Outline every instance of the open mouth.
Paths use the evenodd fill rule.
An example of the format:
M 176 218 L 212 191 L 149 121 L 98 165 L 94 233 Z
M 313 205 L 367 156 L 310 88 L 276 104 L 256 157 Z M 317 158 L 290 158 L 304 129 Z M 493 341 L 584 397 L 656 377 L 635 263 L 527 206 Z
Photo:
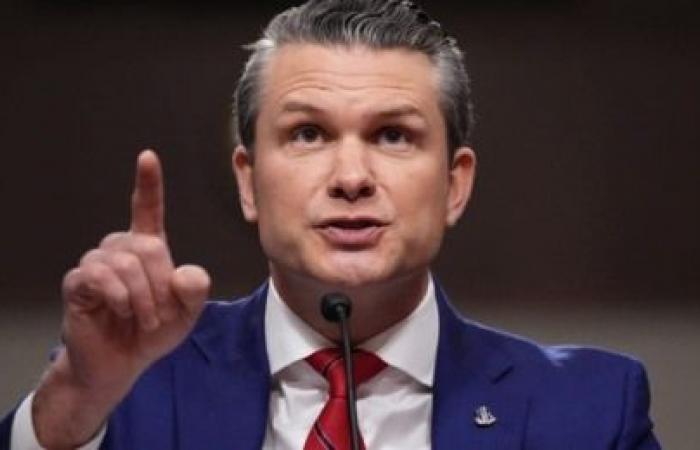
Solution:
M 330 227 L 342 229 L 353 230 L 360 230 L 365 228 L 372 227 L 380 226 L 383 224 L 377 220 L 371 219 L 335 219 L 324 222 L 321 227 Z
M 321 234 L 333 245 L 343 247 L 366 247 L 374 245 L 379 239 L 387 223 L 373 218 L 335 218 L 324 221 L 317 227 Z

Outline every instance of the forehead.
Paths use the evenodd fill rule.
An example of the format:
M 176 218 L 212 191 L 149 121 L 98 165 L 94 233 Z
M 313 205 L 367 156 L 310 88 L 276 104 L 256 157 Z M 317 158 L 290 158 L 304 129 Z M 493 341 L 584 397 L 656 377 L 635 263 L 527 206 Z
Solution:
M 361 45 L 353 46 L 306 44 L 286 44 L 273 51 L 262 76 L 261 97 L 261 109 L 275 109 L 289 102 L 320 102 L 343 103 L 342 107 L 356 106 L 376 107 L 387 102 L 396 103 L 405 103 L 414 108 L 423 111 L 426 115 L 439 114 L 438 99 L 438 70 L 426 54 L 406 49 L 372 49 Z

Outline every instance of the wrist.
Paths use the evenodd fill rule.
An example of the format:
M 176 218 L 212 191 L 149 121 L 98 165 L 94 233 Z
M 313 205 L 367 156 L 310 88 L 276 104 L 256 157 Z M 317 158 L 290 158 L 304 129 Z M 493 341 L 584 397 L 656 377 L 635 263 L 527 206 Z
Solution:
M 64 349 L 45 373 L 34 395 L 31 408 L 33 426 L 37 440 L 44 448 L 55 449 L 74 449 L 88 442 L 97 435 L 106 422 L 109 415 L 130 389 L 132 382 L 112 383 L 88 383 L 76 375 L 69 363 Z

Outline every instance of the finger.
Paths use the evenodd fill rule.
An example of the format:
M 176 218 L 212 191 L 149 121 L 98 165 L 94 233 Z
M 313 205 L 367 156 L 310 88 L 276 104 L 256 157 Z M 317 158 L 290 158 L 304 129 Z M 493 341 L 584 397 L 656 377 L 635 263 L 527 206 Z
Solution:
M 108 251 L 124 251 L 136 254 L 145 262 L 152 263 L 157 263 L 158 267 L 162 267 L 172 271 L 174 268 L 169 248 L 166 241 L 159 237 L 147 234 L 126 232 L 117 232 L 107 235 L 101 242 L 98 249 Z
M 122 242 L 129 238 L 133 233 L 122 231 L 117 232 L 113 232 L 105 236 L 101 241 L 98 248 L 105 249 L 118 249 Z
M 130 318 L 133 314 L 129 301 L 129 292 L 114 271 L 105 264 L 98 262 L 93 262 L 78 269 L 81 278 L 77 289 L 75 298 L 84 299 L 90 297 L 97 307 L 101 303 L 105 304 L 109 309 L 122 318 Z
M 174 294 L 181 304 L 183 311 L 189 319 L 193 321 L 197 319 L 204 305 L 204 301 L 208 296 L 211 284 L 210 277 L 204 269 L 198 266 L 192 265 L 183 265 L 176 269 L 171 279 L 171 286 Z
M 129 292 L 129 297 L 130 305 L 142 329 L 146 331 L 152 331 L 159 327 L 160 321 L 157 315 L 153 297 L 146 273 L 138 257 L 130 252 L 104 252 L 105 263 L 113 270 Z
M 104 238 L 100 245 L 100 249 L 111 251 L 126 251 L 134 254 L 139 258 L 146 273 L 156 305 L 158 314 L 161 320 L 168 322 L 177 316 L 177 304 L 172 298 L 170 287 L 170 277 L 174 268 L 169 249 L 163 239 L 150 235 L 131 233 L 113 233 Z
M 164 235 L 164 217 L 162 169 L 157 155 L 151 150 L 144 150 L 138 155 L 134 189 L 132 197 L 131 226 L 131 231 L 162 236 Z
M 86 281 L 80 268 L 76 267 L 66 273 L 63 279 L 62 286 L 62 297 L 67 306 L 74 304 L 84 307 L 95 307 L 99 306 L 99 300 L 92 295 L 89 295 L 90 290 L 90 286 Z

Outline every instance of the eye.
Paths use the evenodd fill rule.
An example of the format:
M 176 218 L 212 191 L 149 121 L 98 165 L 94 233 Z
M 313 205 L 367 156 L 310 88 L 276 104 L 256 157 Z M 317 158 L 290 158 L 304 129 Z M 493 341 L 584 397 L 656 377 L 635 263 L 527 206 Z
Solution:
M 406 147 L 411 144 L 411 137 L 409 133 L 403 129 L 398 127 L 384 127 L 377 134 L 377 144 L 383 147 L 396 148 Z
M 320 145 L 324 138 L 322 130 L 317 126 L 308 124 L 304 124 L 293 129 L 291 133 L 290 140 L 293 145 L 307 147 L 314 147 Z

